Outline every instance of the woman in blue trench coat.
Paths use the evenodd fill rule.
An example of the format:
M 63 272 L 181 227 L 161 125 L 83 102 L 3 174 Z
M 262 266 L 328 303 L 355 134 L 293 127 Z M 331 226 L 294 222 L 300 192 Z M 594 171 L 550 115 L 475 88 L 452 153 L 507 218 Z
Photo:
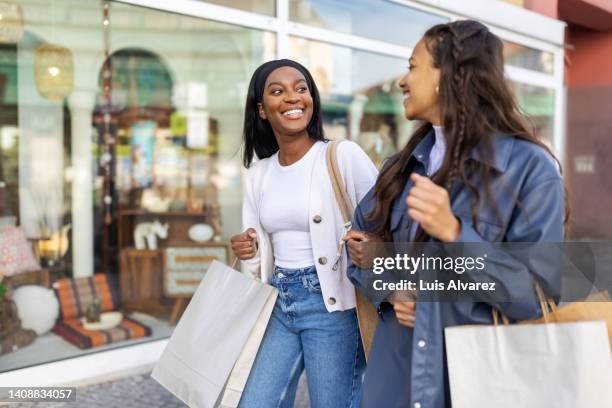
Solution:
M 529 242 L 563 242 L 566 213 L 564 185 L 559 166 L 549 149 L 538 140 L 520 112 L 504 75 L 503 42 L 477 21 L 458 21 L 431 27 L 416 46 L 409 60 L 409 71 L 398 83 L 404 94 L 404 106 L 406 119 L 423 121 L 401 152 L 387 159 L 374 187 L 356 208 L 353 230 L 345 238 L 353 264 L 347 272 L 355 286 L 371 298 L 378 310 L 379 317 L 363 385 L 362 407 L 386 407 L 440 408 L 451 406 L 444 343 L 444 328 L 463 324 L 491 324 L 493 307 L 513 321 L 538 317 L 541 313 L 534 288 L 536 281 L 551 298 L 557 298 L 560 291 L 559 269 L 544 266 L 535 259 L 543 253 L 537 251 L 524 263 L 499 249 L 488 249 L 488 262 L 497 266 L 483 271 L 482 280 L 495 282 L 505 300 L 419 302 L 419 291 L 412 302 L 394 292 L 380 292 L 373 297 L 360 267 L 366 268 L 364 242 L 379 241 L 396 243 L 414 241 L 450 243 Z

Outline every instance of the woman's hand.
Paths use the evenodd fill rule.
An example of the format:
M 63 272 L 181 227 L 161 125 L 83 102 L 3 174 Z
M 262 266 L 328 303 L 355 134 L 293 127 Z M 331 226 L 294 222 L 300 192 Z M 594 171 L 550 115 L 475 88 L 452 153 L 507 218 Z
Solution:
M 230 240 L 232 250 L 237 258 L 241 260 L 247 260 L 252 258 L 256 255 L 257 251 L 257 235 L 255 229 L 250 228 L 243 232 L 243 233 L 232 236 Z
M 356 230 L 350 230 L 342 239 L 346 242 L 348 254 L 351 258 L 353 264 L 359 268 L 364 269 L 372 267 L 373 263 L 374 248 L 371 246 L 367 252 L 364 243 L 376 241 L 381 242 L 383 241 L 376 235 Z
M 413 173 L 410 176 L 415 184 L 410 190 L 406 203 L 408 207 L 408 215 L 414 220 L 418 222 L 428 235 L 443 242 L 452 242 L 456 240 L 459 235 L 461 228 L 460 223 L 451 210 L 450 200 L 447 190 L 433 182 L 429 178 Z
M 393 305 L 396 316 L 400 324 L 409 327 L 414 327 L 416 316 L 416 292 L 406 291 L 396 291 L 390 294 L 387 300 Z M 415 299 L 413 300 L 405 300 L 407 299 Z
M 399 323 L 402 325 L 409 327 L 414 327 L 416 315 L 416 302 L 412 301 L 402 301 L 393 303 L 394 310 Z

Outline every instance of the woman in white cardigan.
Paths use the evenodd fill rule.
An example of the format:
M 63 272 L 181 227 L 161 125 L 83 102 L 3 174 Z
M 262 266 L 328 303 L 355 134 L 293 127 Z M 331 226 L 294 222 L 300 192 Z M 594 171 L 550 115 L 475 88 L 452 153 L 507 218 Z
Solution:
M 245 112 L 243 161 L 247 171 L 243 211 L 244 232 L 231 238 L 233 252 L 250 271 L 278 289 L 279 296 L 240 403 L 241 407 L 292 407 L 299 377 L 305 368 L 312 407 L 359 407 L 362 374 L 365 363 L 356 317 L 354 288 L 346 275 L 346 254 L 337 257 L 337 245 L 344 234 L 342 217 L 336 201 L 325 161 L 325 154 L 328 144 L 323 134 L 320 100 L 313 78 L 306 68 L 292 60 L 278 60 L 265 63 L 256 70 L 250 82 Z M 358 145 L 352 142 L 343 142 L 337 148 L 338 164 L 352 204 L 356 205 L 375 183 L 377 172 L 372 162 Z

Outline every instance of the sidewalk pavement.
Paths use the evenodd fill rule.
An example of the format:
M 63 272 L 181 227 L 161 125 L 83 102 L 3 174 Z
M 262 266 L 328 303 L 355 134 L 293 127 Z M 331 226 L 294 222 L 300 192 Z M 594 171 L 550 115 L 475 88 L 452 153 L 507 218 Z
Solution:
M 58 403 L 23 403 L 4 405 L 0 404 L 0 406 L 38 408 L 168 408 L 180 408 L 188 407 L 160 385 L 147 374 L 140 374 L 109 382 L 92 385 L 77 389 L 76 396 L 76 402 Z M 309 408 L 309 404 L 305 376 L 301 377 L 296 397 L 294 408 Z

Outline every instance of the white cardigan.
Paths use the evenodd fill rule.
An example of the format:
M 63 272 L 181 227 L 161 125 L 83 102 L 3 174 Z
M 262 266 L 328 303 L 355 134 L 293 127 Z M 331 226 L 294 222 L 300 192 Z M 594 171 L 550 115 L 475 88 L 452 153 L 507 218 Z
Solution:
M 326 307 L 329 312 L 355 308 L 355 298 L 354 287 L 346 275 L 347 261 L 345 250 L 342 254 L 339 267 L 334 271 L 332 267 L 336 257 L 337 245 L 343 234 L 343 222 L 341 213 L 337 204 L 327 168 L 325 156 L 329 143 L 317 152 L 312 177 L 309 207 L 310 233 L 317 273 Z M 256 275 L 260 273 L 262 282 L 269 283 L 274 267 L 274 259 L 270 236 L 262 227 L 260 221 L 260 206 L 262 194 L 262 186 L 267 176 L 271 158 L 265 158 L 252 164 L 247 172 L 243 206 L 243 230 L 253 228 L 257 231 L 258 249 L 256 257 L 242 262 L 249 273 Z M 374 185 L 378 174 L 375 166 L 358 144 L 347 141 L 339 144 L 336 152 L 339 167 L 352 205 L 356 206 L 359 202 Z

